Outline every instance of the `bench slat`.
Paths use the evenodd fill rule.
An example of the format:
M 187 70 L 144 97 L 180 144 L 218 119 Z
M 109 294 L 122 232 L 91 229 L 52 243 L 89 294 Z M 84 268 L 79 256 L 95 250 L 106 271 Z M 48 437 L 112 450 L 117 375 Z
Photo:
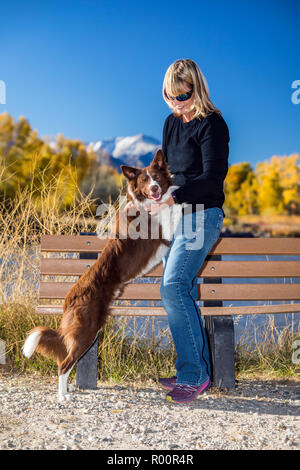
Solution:
M 218 242 L 215 244 L 210 253 L 218 255 L 281 255 L 300 255 L 300 238 L 290 238 L 286 237 L 280 238 L 229 238 L 219 238 Z M 100 239 L 96 236 L 43 235 L 41 238 L 41 251 L 58 252 L 98 252 L 103 249 L 108 239 Z
M 300 312 L 300 304 L 283 304 L 281 305 L 270 305 L 248 306 L 244 306 L 238 307 L 234 306 L 216 307 L 200 307 L 201 313 L 204 316 L 245 315 L 250 314 L 266 314 L 289 313 L 293 313 Z M 114 316 L 122 315 L 129 316 L 167 316 L 166 312 L 163 307 L 126 307 L 112 306 L 111 311 Z M 47 305 L 41 305 L 36 308 L 36 312 L 39 314 L 51 314 L 58 315 L 63 313 L 63 309 L 62 306 Z
M 42 258 L 40 265 L 40 275 L 66 275 L 72 276 L 76 275 L 80 276 L 90 268 L 96 261 L 95 259 L 74 259 L 52 258 Z M 162 264 L 147 274 L 147 276 L 151 276 L 156 277 L 162 275 Z
M 41 238 L 41 251 L 56 252 L 98 252 L 102 251 L 108 239 L 100 239 L 96 236 L 87 236 L 51 235 L 42 235 Z
M 212 251 L 214 254 L 244 255 L 300 255 L 300 239 L 284 237 L 285 238 L 220 238 Z
M 300 300 L 300 284 L 198 284 L 198 299 L 201 300 Z M 160 284 L 140 284 L 136 283 L 134 284 L 128 284 L 125 288 L 123 293 L 119 298 L 125 300 L 160 300 Z M 63 283 L 57 282 L 40 282 L 40 298 L 59 299 L 64 298 L 74 283 L 68 282 Z
M 254 277 L 258 278 L 271 277 L 300 277 L 300 262 L 296 261 L 206 261 L 203 265 L 202 269 L 198 272 L 198 277 L 210 277 L 245 278 Z M 41 258 L 40 273 L 43 275 L 81 275 L 85 272 L 95 263 L 95 259 L 69 259 Z M 145 275 L 149 277 L 158 277 L 162 275 L 163 269 L 162 263 L 157 267 Z

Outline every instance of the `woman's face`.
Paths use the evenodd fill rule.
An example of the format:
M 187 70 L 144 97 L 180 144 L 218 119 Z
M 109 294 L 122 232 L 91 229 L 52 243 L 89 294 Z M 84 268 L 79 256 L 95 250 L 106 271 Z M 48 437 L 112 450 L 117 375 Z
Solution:
M 169 100 L 169 103 L 172 109 L 175 113 L 178 116 L 182 116 L 180 115 L 186 114 L 192 111 L 194 106 L 193 107 L 194 100 L 192 95 L 188 100 L 184 101 L 179 101 L 174 98 Z M 182 92 L 183 93 L 189 92 L 191 90 L 191 86 L 187 83 L 183 83 Z

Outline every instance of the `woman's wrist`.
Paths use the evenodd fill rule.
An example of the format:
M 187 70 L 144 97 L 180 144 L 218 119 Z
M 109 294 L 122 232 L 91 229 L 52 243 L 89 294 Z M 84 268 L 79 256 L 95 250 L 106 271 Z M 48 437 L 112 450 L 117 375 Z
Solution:
M 173 202 L 171 203 L 175 204 L 178 204 L 178 202 L 174 193 L 171 193 L 171 197 Z
M 174 200 L 171 194 L 170 196 L 165 202 L 165 204 L 169 205 L 169 206 L 174 204 Z

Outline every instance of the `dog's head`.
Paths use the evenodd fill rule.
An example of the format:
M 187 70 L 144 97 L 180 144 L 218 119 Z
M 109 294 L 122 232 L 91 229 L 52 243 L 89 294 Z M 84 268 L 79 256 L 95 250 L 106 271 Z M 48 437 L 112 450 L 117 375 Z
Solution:
M 127 190 L 129 198 L 137 205 L 149 204 L 157 202 L 164 202 L 164 195 L 166 195 L 172 183 L 171 176 L 162 150 L 158 150 L 149 166 L 143 169 L 121 165 L 122 171 L 126 178 L 128 183 Z

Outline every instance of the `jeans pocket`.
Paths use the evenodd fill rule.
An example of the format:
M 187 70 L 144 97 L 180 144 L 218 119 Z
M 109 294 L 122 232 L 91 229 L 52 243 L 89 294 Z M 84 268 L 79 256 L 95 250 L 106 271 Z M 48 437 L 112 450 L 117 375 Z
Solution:
M 222 215 L 224 214 L 219 214 L 217 225 L 217 228 L 221 231 L 223 223 L 224 216 Z
M 211 230 L 211 234 L 212 238 L 214 241 L 215 244 L 218 239 L 219 239 L 221 233 L 223 222 L 223 214 L 222 212 L 217 215 L 217 218 L 214 218 L 214 222 L 211 226 L 210 228 Z

